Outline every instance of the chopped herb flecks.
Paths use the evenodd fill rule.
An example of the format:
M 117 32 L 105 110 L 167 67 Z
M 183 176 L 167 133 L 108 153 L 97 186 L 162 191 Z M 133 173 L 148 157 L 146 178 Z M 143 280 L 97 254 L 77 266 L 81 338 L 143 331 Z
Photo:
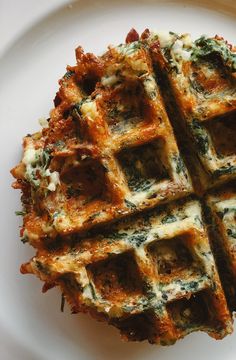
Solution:
M 209 141 L 207 133 L 203 126 L 200 123 L 197 119 L 193 119 L 193 120 L 190 126 L 194 135 L 195 141 L 196 139 L 197 146 L 201 155 L 205 155 L 208 151 L 209 147 Z
M 25 211 L 15 211 L 15 215 L 18 216 L 24 216 L 26 214 Z
M 229 47 L 227 43 L 223 40 L 213 39 L 202 36 L 194 42 L 194 46 L 192 50 L 191 57 L 192 62 L 196 62 L 200 59 L 208 57 L 217 54 L 220 56 L 224 63 L 232 72 L 236 72 L 236 53 L 232 52 Z
M 163 224 L 172 223 L 178 220 L 177 219 L 174 215 L 166 215 L 162 220 L 162 222 Z

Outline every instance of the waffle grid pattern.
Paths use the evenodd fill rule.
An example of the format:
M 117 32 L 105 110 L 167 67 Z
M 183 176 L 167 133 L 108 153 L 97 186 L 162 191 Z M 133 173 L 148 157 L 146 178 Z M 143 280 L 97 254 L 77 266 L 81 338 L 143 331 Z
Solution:
M 135 322 L 143 314 L 148 317 L 152 324 L 149 341 L 156 343 L 171 343 L 182 337 L 188 333 L 197 329 L 205 330 L 214 337 L 219 338 L 231 331 L 231 317 L 226 305 L 213 256 L 202 220 L 200 204 L 195 200 L 169 207 L 161 212 L 153 210 L 145 215 L 145 223 L 142 216 L 122 221 L 97 236 L 82 240 L 75 245 L 57 250 L 49 258 L 42 253 L 31 261 L 31 271 L 46 281 L 58 280 L 74 312 L 80 311 L 80 304 L 93 308 L 112 319 L 111 321 L 122 329 L 127 322 Z M 142 326 L 137 327 L 124 334 L 129 338 L 149 336 L 142 333 Z M 69 285 L 70 291 L 74 288 L 71 294 L 67 292 L 69 273 L 77 287 Z M 24 269 L 28 272 L 27 265 Z
M 21 189 L 25 213 L 21 236 L 38 250 L 30 262 L 22 265 L 21 272 L 36 274 L 45 284 L 43 290 L 59 285 L 74 312 L 86 312 L 119 328 L 123 337 L 129 340 L 147 340 L 152 343 L 170 344 L 194 330 L 201 330 L 218 339 L 232 332 L 232 312 L 235 308 L 236 301 L 230 301 L 235 295 L 236 284 L 235 247 L 235 212 L 236 202 L 234 184 L 236 157 L 235 142 L 230 134 L 235 128 L 236 87 L 234 73 L 225 58 L 215 61 L 211 54 L 203 57 L 200 51 L 205 45 L 203 40 L 193 43 L 184 35 L 169 33 L 167 38 L 147 31 L 140 37 L 132 30 L 127 37 L 127 43 L 111 48 L 100 58 L 84 53 L 81 48 L 76 49 L 77 66 L 67 68 L 67 72 L 60 82 L 60 88 L 54 101 L 55 107 L 51 112 L 49 121 L 41 132 L 25 137 L 23 160 L 11 171 L 17 180 L 13 187 Z M 178 123 L 192 144 L 188 150 L 193 158 L 201 164 L 200 168 L 186 168 L 188 155 L 180 144 L 181 130 L 176 134 Z M 164 93 L 168 93 L 172 108 L 177 108 L 180 116 L 168 112 Z M 222 39 L 214 38 L 212 54 L 217 54 L 217 46 L 228 46 Z M 219 256 L 219 250 L 223 250 L 227 270 Z M 200 190 L 195 187 L 195 177 L 200 178 Z M 231 48 L 230 55 L 235 56 Z

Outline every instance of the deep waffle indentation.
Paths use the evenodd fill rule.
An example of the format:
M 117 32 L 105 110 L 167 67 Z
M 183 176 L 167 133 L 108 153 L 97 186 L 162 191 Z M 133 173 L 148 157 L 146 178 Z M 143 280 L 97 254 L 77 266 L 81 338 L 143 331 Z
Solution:
M 122 301 L 129 297 L 136 295 L 143 295 L 143 282 L 140 276 L 139 270 L 134 258 L 133 254 L 130 252 L 128 252 L 123 254 L 115 256 L 114 255 L 107 259 L 87 266 L 87 269 L 92 278 L 95 285 L 97 289 L 105 299 Z
M 153 185 L 165 179 L 168 179 L 169 177 L 167 170 L 162 162 L 160 154 L 164 149 L 164 144 L 162 140 L 158 139 L 158 141 L 147 144 L 142 145 L 138 147 L 126 149 L 121 152 L 118 156 L 121 166 L 125 174 L 127 181 L 129 187 L 132 192 L 140 192 L 149 190 Z
M 190 268 L 193 264 L 194 260 L 192 255 L 187 245 L 187 237 L 183 235 L 172 239 L 160 240 L 155 242 L 149 246 L 149 251 L 157 268 L 158 275 L 168 275 L 172 276 L 179 272 Z

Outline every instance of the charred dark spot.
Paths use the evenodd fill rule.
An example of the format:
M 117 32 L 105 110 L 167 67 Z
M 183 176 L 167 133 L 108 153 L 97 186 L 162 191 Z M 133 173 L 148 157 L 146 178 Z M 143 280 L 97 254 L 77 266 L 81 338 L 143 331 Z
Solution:
M 61 96 L 60 98 L 59 92 L 57 92 L 55 97 L 53 101 L 54 101 L 54 106 L 56 107 L 60 105 L 62 101 Z
M 141 35 L 141 39 L 143 40 L 147 39 L 150 35 L 150 30 L 147 28 L 146 28 Z
M 97 83 L 100 79 L 100 77 L 96 76 L 93 74 L 87 74 L 87 75 L 83 77 L 82 81 L 82 85 L 83 89 L 87 95 L 91 95 L 94 91 Z
M 139 39 L 139 35 L 137 31 L 133 28 L 129 31 L 129 32 L 126 37 L 126 43 L 131 43 L 135 41 L 138 41 Z

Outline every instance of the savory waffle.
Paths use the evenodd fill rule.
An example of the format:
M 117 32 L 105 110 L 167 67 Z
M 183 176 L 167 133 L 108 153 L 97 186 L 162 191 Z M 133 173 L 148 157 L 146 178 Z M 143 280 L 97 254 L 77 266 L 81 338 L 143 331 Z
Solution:
M 236 177 L 236 142 L 234 136 L 236 129 L 235 121 L 236 111 L 236 56 L 235 49 L 220 37 L 210 38 L 202 36 L 193 43 L 189 34 L 179 35 L 172 33 L 158 35 L 150 33 L 148 39 L 152 54 L 152 58 L 158 69 L 164 75 L 169 97 L 174 97 L 174 102 L 179 109 L 182 126 L 193 143 L 192 149 L 200 160 L 202 165 L 200 172 L 202 179 L 202 187 L 205 189 L 223 181 Z M 207 173 L 207 178 L 203 176 L 202 172 Z
M 210 225 L 212 233 L 213 244 L 215 247 L 216 260 L 220 262 L 219 265 L 222 269 L 221 274 L 223 278 L 222 280 L 225 287 L 225 291 L 229 300 L 230 307 L 234 309 L 236 308 L 236 189 L 235 184 L 230 184 L 214 191 L 207 196 L 207 204 L 211 214 L 210 221 Z
M 80 240 L 74 237 L 70 244 L 59 244 L 58 249 L 48 250 L 40 250 L 30 263 L 23 265 L 22 272 L 33 273 L 40 277 L 50 287 L 52 283 L 59 284 L 74 312 L 85 311 L 95 311 L 120 329 L 125 337 L 132 340 L 142 340 L 146 339 L 154 343 L 170 343 L 192 331 L 199 329 L 206 331 L 215 338 L 220 338 L 232 330 L 231 318 L 221 286 L 206 231 L 202 221 L 201 208 L 197 200 L 172 204 L 161 210 L 154 209 L 146 213 L 127 218 L 117 223 Z
M 52 111 L 49 125 L 41 134 L 25 137 L 24 144 L 23 166 L 26 170 L 25 176 L 34 193 L 31 197 L 35 200 L 24 218 L 24 233 L 32 244 L 40 242 L 42 238 L 65 234 L 87 229 L 95 225 L 115 219 L 135 211 L 152 207 L 161 202 L 167 202 L 186 195 L 192 191 L 191 182 L 183 160 L 179 152 L 155 79 L 148 51 L 142 43 L 132 43 L 111 48 L 100 61 L 88 55 L 83 55 L 81 49 L 76 51 L 78 66 L 70 70 L 61 81 L 61 88 L 56 97 L 56 108 Z M 80 81 L 80 67 L 84 65 L 83 61 L 93 69 L 93 74 L 89 68 Z M 88 92 L 92 91 L 91 95 L 86 96 L 86 81 L 90 83 Z M 75 90 L 76 82 L 82 81 L 79 88 Z M 96 83 L 96 89 L 90 89 L 92 83 Z
M 102 57 L 85 54 L 80 47 L 76 49 L 77 66 L 67 68 L 54 101 L 55 105 L 48 120 L 43 121 L 43 131 L 25 137 L 23 160 L 11 172 L 17 180 L 13 186 L 22 190 L 24 217 L 21 233 L 23 242 L 28 242 L 37 249 L 37 254 L 30 262 L 22 265 L 22 272 L 36 274 L 45 284 L 43 290 L 59 285 L 73 312 L 89 312 L 98 319 L 102 319 L 120 329 L 122 335 L 129 340 L 147 340 L 152 343 L 169 344 L 195 330 L 203 330 L 215 338 L 221 338 L 232 331 L 232 315 L 236 302 L 232 301 L 236 290 L 235 269 L 233 212 L 223 209 L 236 207 L 234 183 L 226 184 L 236 176 L 236 146 L 231 132 L 235 130 L 234 115 L 236 108 L 236 53 L 222 38 L 208 39 L 204 36 L 192 43 L 190 36 L 171 33 L 155 33 L 145 30 L 141 37 L 133 30 L 128 35 L 125 44 L 110 48 Z M 219 216 L 218 206 L 222 207 L 224 216 Z M 218 255 L 222 249 L 223 259 Z M 219 183 L 223 188 L 217 189 Z

